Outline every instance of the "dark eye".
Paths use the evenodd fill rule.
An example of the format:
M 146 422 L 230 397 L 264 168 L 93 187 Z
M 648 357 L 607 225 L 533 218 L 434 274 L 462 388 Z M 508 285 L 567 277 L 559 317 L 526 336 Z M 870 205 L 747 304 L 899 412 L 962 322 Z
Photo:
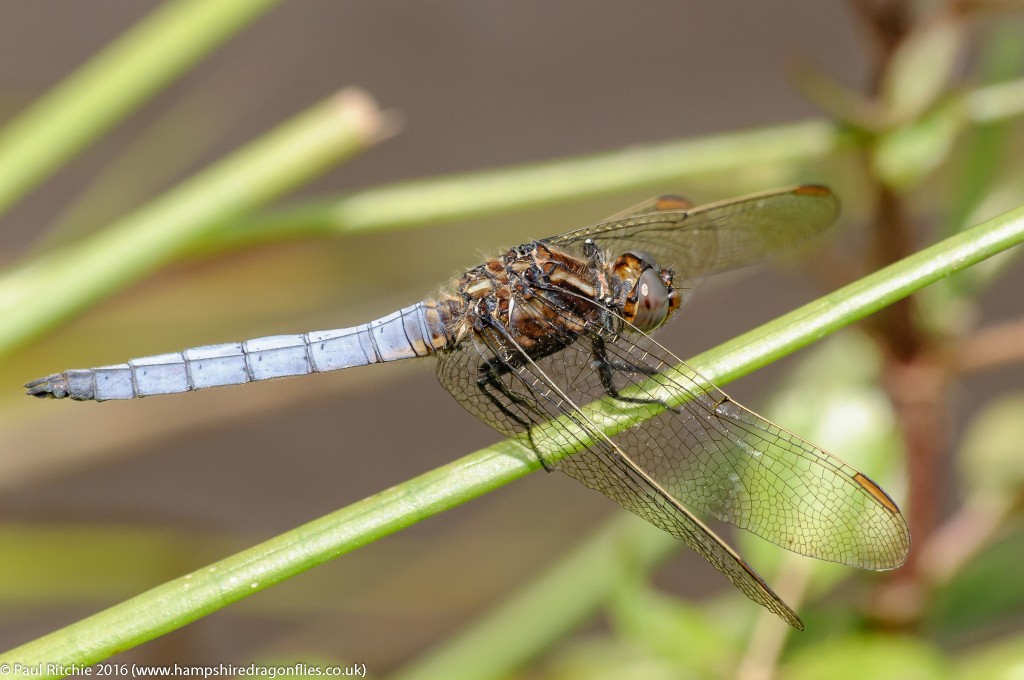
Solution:
M 646 333 L 652 331 L 661 325 L 667 318 L 670 306 L 670 297 L 669 292 L 656 269 L 648 268 L 639 278 L 636 288 L 637 301 L 634 316 L 630 323 Z

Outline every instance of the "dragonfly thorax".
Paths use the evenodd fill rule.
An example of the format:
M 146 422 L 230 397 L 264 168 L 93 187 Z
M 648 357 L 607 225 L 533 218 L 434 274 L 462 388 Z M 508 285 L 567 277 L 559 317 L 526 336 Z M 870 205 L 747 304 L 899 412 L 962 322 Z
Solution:
M 456 283 L 456 292 L 451 297 L 461 309 L 453 335 L 459 339 L 500 330 L 500 334 L 531 356 L 543 356 L 566 346 L 588 327 L 603 326 L 606 308 L 601 302 L 613 294 L 603 267 L 596 267 L 586 260 L 539 242 L 532 242 L 515 248 L 468 271 Z

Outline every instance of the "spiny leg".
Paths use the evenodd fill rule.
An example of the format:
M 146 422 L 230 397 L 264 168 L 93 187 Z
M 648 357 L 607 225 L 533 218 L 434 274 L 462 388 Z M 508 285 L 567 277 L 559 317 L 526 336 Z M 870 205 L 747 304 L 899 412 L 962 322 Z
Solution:
M 515 391 L 502 381 L 502 376 L 512 374 L 515 369 L 507 363 L 502 361 L 496 366 L 494 362 L 490 360 L 481 364 L 477 381 L 477 387 L 499 412 L 520 426 L 528 437 L 530 448 L 536 452 L 538 449 L 533 438 L 532 422 L 525 419 L 513 410 L 503 401 L 502 397 L 524 411 L 538 412 L 537 408 L 529 397 Z M 539 454 L 538 459 L 546 471 L 553 471 Z
M 614 375 L 615 371 L 652 377 L 660 373 L 651 366 L 635 364 L 618 359 L 612 359 L 608 354 L 606 343 L 603 338 L 595 334 L 592 338 L 592 354 L 599 373 L 602 385 L 607 394 L 618 400 L 629 403 L 644 404 L 657 404 L 666 410 L 678 413 L 681 409 L 671 406 L 666 402 L 659 399 L 648 399 L 636 397 L 625 397 L 614 384 Z

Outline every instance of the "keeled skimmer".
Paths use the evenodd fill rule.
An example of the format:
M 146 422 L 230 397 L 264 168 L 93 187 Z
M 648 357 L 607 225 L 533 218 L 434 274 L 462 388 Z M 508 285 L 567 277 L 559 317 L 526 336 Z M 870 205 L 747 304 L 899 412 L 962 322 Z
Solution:
M 796 553 L 858 567 L 882 570 L 901 566 L 909 549 L 909 528 L 895 503 L 875 482 L 834 456 L 739 405 L 649 336 L 678 310 L 683 297 L 703 276 L 746 265 L 811 238 L 830 225 L 838 214 L 838 202 L 826 187 L 805 185 L 693 207 L 676 197 L 657 198 L 598 224 L 517 246 L 464 273 L 446 292 L 357 327 L 254 339 L 135 359 L 124 364 L 61 373 L 27 383 L 29 395 L 82 400 L 128 399 L 436 355 L 440 382 L 468 411 L 507 436 L 521 436 L 548 469 L 559 469 L 687 543 L 751 598 L 799 629 L 802 621 L 743 559 L 695 515 L 695 511 L 734 524 Z

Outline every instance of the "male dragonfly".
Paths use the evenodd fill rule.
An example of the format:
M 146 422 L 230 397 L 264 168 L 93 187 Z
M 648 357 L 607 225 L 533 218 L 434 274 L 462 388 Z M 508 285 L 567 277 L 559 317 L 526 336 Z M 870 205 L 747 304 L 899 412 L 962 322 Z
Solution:
M 905 561 L 910 541 L 907 524 L 893 500 L 867 476 L 832 455 L 739 405 L 649 336 L 677 312 L 684 296 L 705 275 L 747 265 L 810 239 L 832 224 L 838 213 L 838 201 L 825 186 L 801 185 L 693 207 L 678 197 L 662 196 L 597 224 L 514 247 L 464 273 L 441 294 L 360 326 L 199 347 L 92 369 L 66 371 L 27 383 L 29 395 L 99 401 L 159 395 L 436 355 L 440 382 L 467 410 L 505 435 L 522 437 L 547 469 L 559 469 L 690 545 L 750 598 L 799 629 L 804 626 L 797 615 L 733 549 L 711 530 L 695 513 L 726 521 L 800 554 L 868 569 L 894 569 Z

